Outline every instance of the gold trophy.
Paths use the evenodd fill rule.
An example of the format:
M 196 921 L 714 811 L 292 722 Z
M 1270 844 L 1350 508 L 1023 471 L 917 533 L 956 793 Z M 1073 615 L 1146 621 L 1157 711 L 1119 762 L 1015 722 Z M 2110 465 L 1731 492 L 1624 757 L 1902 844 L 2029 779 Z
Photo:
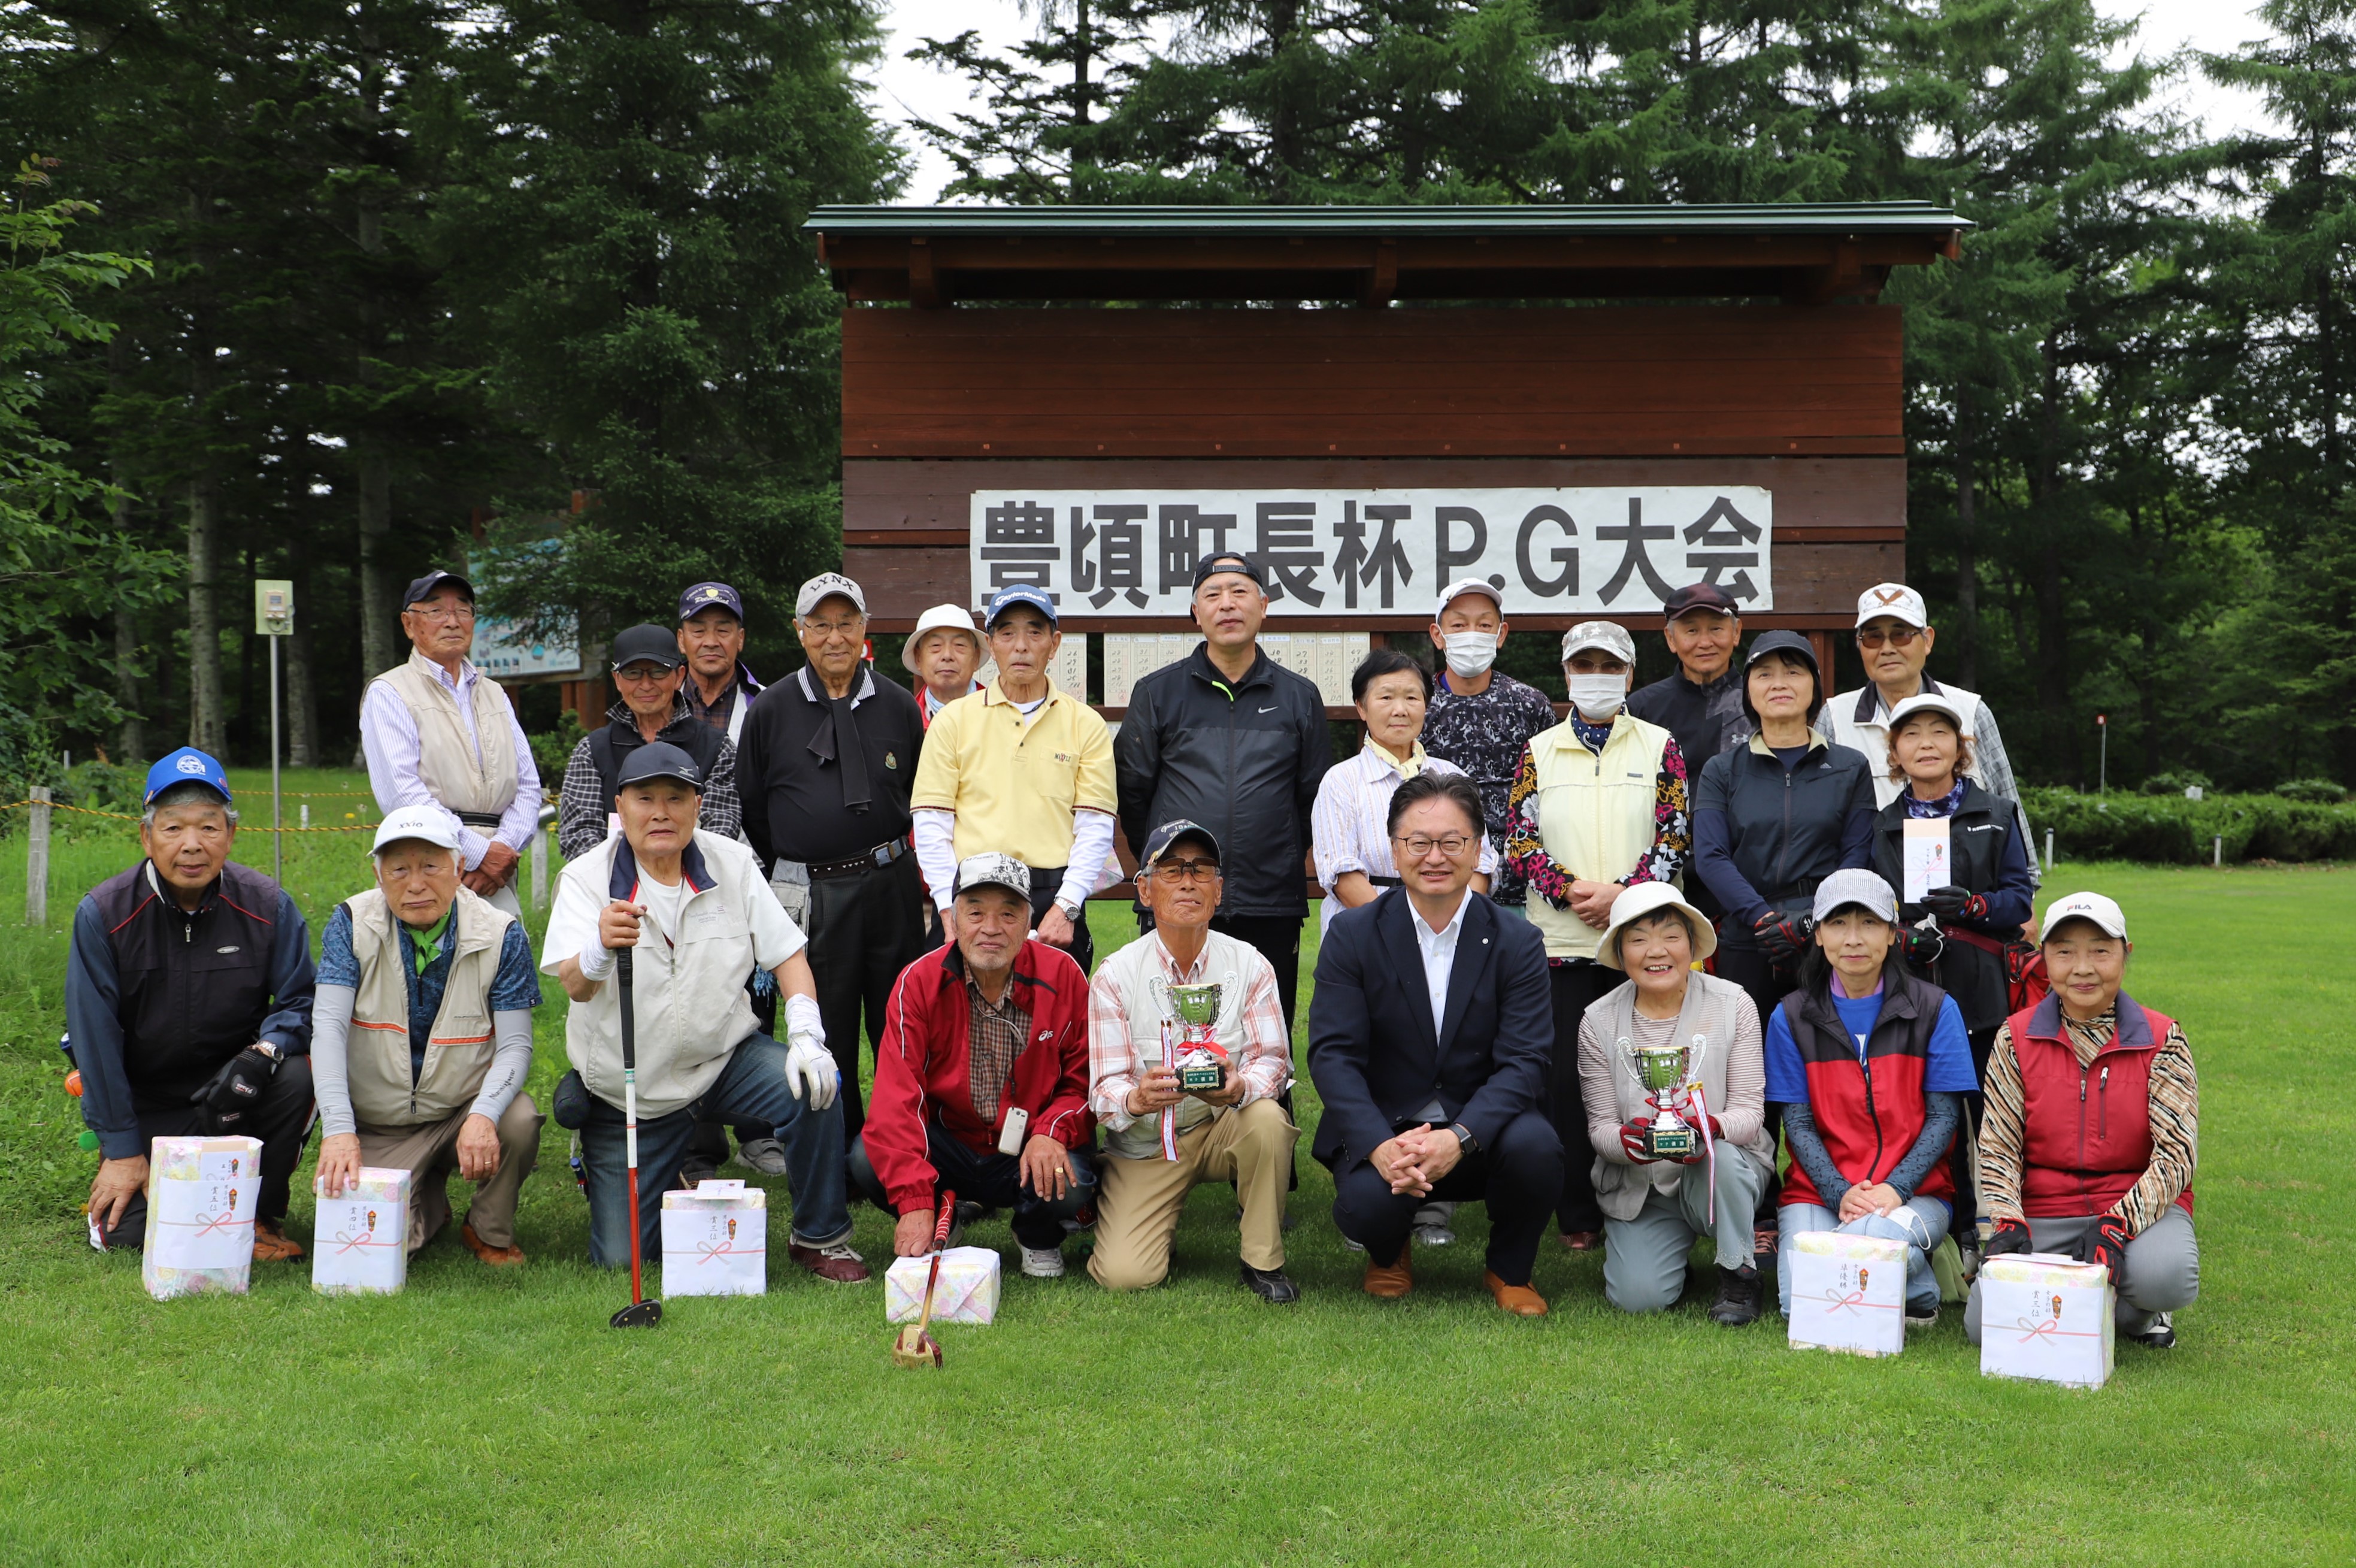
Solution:
M 1658 1112 L 1644 1133 L 1643 1146 L 1647 1159 L 1681 1162 L 1690 1159 L 1699 1146 L 1699 1132 L 1672 1107 L 1670 1097 L 1696 1081 L 1707 1043 L 1705 1035 L 1696 1034 L 1690 1044 L 1639 1047 L 1624 1036 L 1616 1044 L 1638 1081 L 1648 1090 Z
M 1215 1092 L 1224 1086 L 1229 1068 L 1229 1055 L 1217 1043 L 1215 1030 L 1225 991 L 1236 979 L 1231 974 L 1215 983 L 1174 985 L 1155 975 L 1149 986 L 1161 1002 L 1174 1030 L 1169 1055 L 1182 1093 Z

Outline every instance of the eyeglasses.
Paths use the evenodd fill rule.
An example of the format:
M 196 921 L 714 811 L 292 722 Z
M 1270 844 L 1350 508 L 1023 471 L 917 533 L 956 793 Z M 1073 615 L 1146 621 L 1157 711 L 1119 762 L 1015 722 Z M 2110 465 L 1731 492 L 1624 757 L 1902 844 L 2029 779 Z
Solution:
M 1920 636 L 1920 628 L 1901 627 L 1885 632 L 1881 628 L 1861 628 L 1856 634 L 1856 640 L 1860 648 L 1870 650 L 1881 648 L 1885 642 L 1899 648 L 1910 647 Z
M 802 623 L 803 630 L 816 635 L 822 639 L 841 636 L 856 637 L 861 634 L 864 625 L 863 619 L 856 618 L 845 621 L 829 622 L 807 620 Z
M 619 681 L 633 683 L 644 683 L 658 682 L 672 673 L 669 668 L 642 664 L 635 664 L 615 672 Z
M 429 624 L 441 622 L 462 623 L 476 619 L 476 610 L 471 603 L 461 601 L 452 605 L 437 607 L 423 603 L 412 605 L 405 613 L 413 615 Z
M 1459 858 L 1480 841 L 1469 835 L 1452 835 L 1438 838 L 1415 835 L 1394 837 L 1393 842 L 1404 849 L 1412 859 L 1419 860 L 1427 856 L 1437 847 L 1450 860 Z
M 1164 860 L 1156 862 L 1151 868 L 1151 874 L 1157 878 L 1166 877 L 1174 884 L 1183 884 L 1214 879 L 1219 875 L 1220 869 L 1216 862 L 1200 859 L 1187 860 Z

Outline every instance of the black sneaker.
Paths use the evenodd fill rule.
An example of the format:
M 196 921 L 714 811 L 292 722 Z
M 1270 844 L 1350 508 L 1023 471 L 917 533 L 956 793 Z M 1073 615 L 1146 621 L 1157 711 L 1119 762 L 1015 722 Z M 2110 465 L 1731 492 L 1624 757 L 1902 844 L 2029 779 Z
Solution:
M 2172 1325 L 2172 1314 L 2164 1312 L 2157 1315 L 2148 1328 L 2142 1333 L 2132 1337 L 2138 1343 L 2150 1349 L 2162 1350 L 2173 1348 L 2177 1342 Z
M 1936 1324 L 1940 1311 L 1935 1304 L 1926 1309 L 1915 1307 L 1910 1301 L 1903 1309 L 1904 1327 L 1909 1330 L 1926 1328 Z
M 694 1190 L 702 1181 L 718 1177 L 718 1164 L 707 1155 L 690 1154 L 683 1162 L 680 1170 L 675 1189 Z
M 1729 1327 L 1747 1326 L 1761 1316 L 1762 1282 L 1757 1268 L 1746 1266 L 1737 1269 L 1719 1268 L 1719 1283 L 1718 1298 L 1709 1310 L 1711 1320 Z
M 1301 1294 L 1299 1288 L 1281 1269 L 1264 1271 L 1257 1269 L 1246 1262 L 1239 1263 L 1240 1282 L 1265 1301 L 1273 1304 L 1290 1304 L 1297 1301 Z

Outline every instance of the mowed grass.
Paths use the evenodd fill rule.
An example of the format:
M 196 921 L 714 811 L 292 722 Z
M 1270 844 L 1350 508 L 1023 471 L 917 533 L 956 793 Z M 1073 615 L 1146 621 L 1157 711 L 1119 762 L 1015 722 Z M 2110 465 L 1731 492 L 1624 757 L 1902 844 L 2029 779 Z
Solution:
M 24 838 L 0 840 L 0 914 L 17 933 L 0 988 L 0 1557 L 12 1563 L 1487 1563 L 2347 1561 L 2355 1546 L 2350 1155 L 2356 1122 L 2355 874 L 2321 869 L 2152 870 L 2064 865 L 2047 886 L 2113 892 L 2136 925 L 2133 989 L 2187 1023 L 2204 1081 L 2199 1212 L 2206 1287 L 2170 1355 L 2122 1347 L 2111 1385 L 2093 1393 L 1982 1379 L 1954 1309 L 1890 1362 L 1789 1351 L 1775 1321 L 1724 1332 L 1694 1302 L 1656 1319 L 1630 1320 L 1603 1305 L 1599 1260 L 1547 1249 L 1536 1281 L 1556 1307 L 1544 1321 L 1505 1319 L 1479 1288 L 1481 1211 L 1462 1210 L 1459 1246 L 1419 1252 L 1417 1293 L 1398 1305 L 1367 1300 L 1329 1220 L 1330 1182 L 1304 1155 L 1289 1262 L 1306 1299 L 1272 1310 L 1237 1288 L 1228 1190 L 1196 1192 L 1168 1287 L 1116 1298 L 1086 1279 L 1008 1280 L 996 1326 L 944 1329 L 948 1366 L 924 1374 L 892 1368 L 880 1286 L 822 1286 L 776 1258 L 766 1298 L 673 1301 L 659 1331 L 608 1330 L 626 1282 L 584 1263 L 586 1214 L 552 1125 L 520 1219 L 528 1268 L 493 1275 L 445 1235 L 416 1261 L 399 1297 L 326 1300 L 309 1292 L 307 1267 L 261 1267 L 249 1297 L 151 1303 L 134 1260 L 91 1253 L 76 1209 L 93 1165 L 59 1086 L 60 981 L 73 900 L 134 853 L 114 824 L 59 849 L 48 928 L 20 929 Z M 290 837 L 288 878 L 315 924 L 365 875 L 362 835 Z M 562 1068 L 562 1002 L 551 987 L 532 1087 L 542 1095 Z M 889 1222 L 861 1208 L 858 1242 L 881 1264 Z M 1100 950 L 1127 938 L 1121 911 L 1097 908 Z M 314 801 L 313 822 L 337 821 L 366 801 Z M 269 865 L 268 835 L 248 832 L 241 857 Z M 319 774 L 301 788 L 359 789 L 356 775 Z M 969 1238 L 1014 1256 L 1001 1220 Z M 308 1236 L 307 1163 L 293 1226 Z

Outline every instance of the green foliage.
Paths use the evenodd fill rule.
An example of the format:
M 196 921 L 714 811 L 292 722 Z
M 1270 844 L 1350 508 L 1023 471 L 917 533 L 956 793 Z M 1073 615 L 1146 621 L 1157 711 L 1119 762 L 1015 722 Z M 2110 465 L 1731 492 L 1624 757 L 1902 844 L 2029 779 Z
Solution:
M 2275 787 L 2273 793 L 2281 799 L 2300 802 L 2332 804 L 2347 801 L 2351 792 L 2346 787 L 2330 780 L 2317 779 L 2301 779 L 2286 781 Z
M 575 746 L 588 733 L 573 709 L 560 709 L 557 726 L 554 730 L 528 736 L 534 762 L 546 797 L 552 801 Z
M 2216 852 L 2214 840 L 2222 837 L 2222 858 L 2229 864 L 2254 861 L 2300 862 L 2356 859 L 2356 805 L 2260 795 L 2206 795 L 2201 800 L 2113 793 L 2098 796 L 2064 789 L 2026 789 L 2022 800 L 2037 834 L 2052 829 L 2057 854 L 2072 859 L 2120 860 L 2165 865 L 2208 865 Z
M 2138 786 L 2138 793 L 2147 796 L 2182 796 L 2187 789 L 2200 789 L 2205 792 L 2213 788 L 2213 782 L 2205 775 L 2192 770 L 2173 770 L 2147 776 Z

